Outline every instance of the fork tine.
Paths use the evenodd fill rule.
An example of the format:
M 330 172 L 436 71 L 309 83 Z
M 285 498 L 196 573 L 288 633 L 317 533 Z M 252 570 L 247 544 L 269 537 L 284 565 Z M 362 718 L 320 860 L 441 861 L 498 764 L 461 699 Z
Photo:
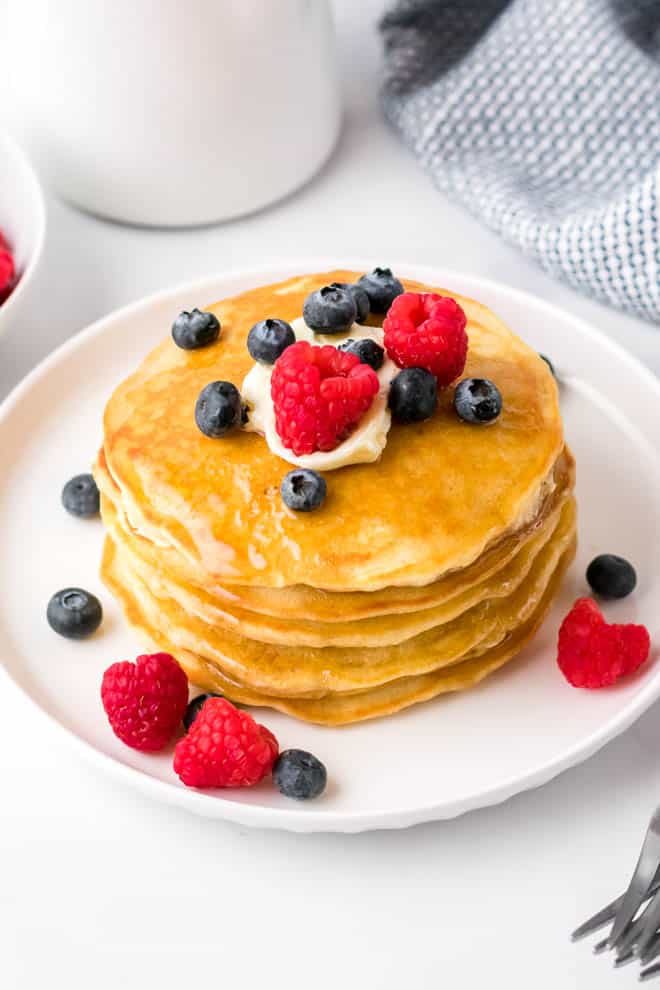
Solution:
M 621 906 L 616 914 L 613 927 L 608 940 L 610 947 L 614 948 L 646 898 L 660 864 L 660 809 L 656 809 L 651 819 L 642 847 L 637 865 Z
M 656 894 L 641 918 L 642 924 L 642 931 L 638 941 L 636 950 L 642 962 L 650 961 L 645 957 L 651 948 L 660 926 L 660 895 Z
M 624 902 L 625 892 L 574 930 L 571 936 L 572 941 L 576 941 L 585 937 L 593 933 L 606 926 L 616 915 Z M 660 889 L 660 868 L 657 874 L 647 896 L 651 896 Z M 603 943 L 599 943 L 594 949 L 594 951 L 603 951 L 607 946 L 608 938 Z
M 626 952 L 619 955 L 615 958 L 614 963 L 614 968 L 620 968 L 632 962 L 636 959 L 635 953 L 631 950 L 627 950 Z
M 652 979 L 660 974 L 660 962 L 653 965 L 642 970 L 639 975 L 639 981 L 642 982 Z
M 608 924 L 616 915 L 623 903 L 625 894 L 622 894 L 574 930 L 571 935 L 571 940 L 576 941 L 585 937 L 597 931 Z
M 634 955 L 636 954 L 635 947 L 645 929 L 645 921 L 650 903 L 635 921 L 632 922 L 624 932 L 617 944 L 617 956 L 625 956 L 630 952 Z
M 654 938 L 643 954 L 640 955 L 640 961 L 642 966 L 645 967 L 656 958 L 660 953 L 660 935 L 656 934 Z

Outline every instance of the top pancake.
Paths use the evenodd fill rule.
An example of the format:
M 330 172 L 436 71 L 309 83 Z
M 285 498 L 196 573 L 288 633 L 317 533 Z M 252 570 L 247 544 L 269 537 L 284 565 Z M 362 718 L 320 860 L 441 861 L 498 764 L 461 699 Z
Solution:
M 405 281 L 405 289 L 453 295 L 467 313 L 469 346 L 465 377 L 492 378 L 503 395 L 503 412 L 496 422 L 484 428 L 461 423 L 452 408 L 453 388 L 441 392 L 438 411 L 428 422 L 404 426 L 393 424 L 380 461 L 327 472 L 328 498 L 314 513 L 291 513 L 280 500 L 279 483 L 291 466 L 270 452 L 264 438 L 239 430 L 217 441 L 201 434 L 192 415 L 199 392 L 210 381 L 226 378 L 239 386 L 253 362 L 246 349 L 247 332 L 260 318 L 277 317 L 290 321 L 300 315 L 306 294 L 332 281 L 355 281 L 357 272 L 337 271 L 301 277 L 259 288 L 210 306 L 223 325 L 219 342 L 198 351 L 181 351 L 169 337 L 146 357 L 139 369 L 118 387 L 107 406 L 104 421 L 104 455 L 130 523 L 154 543 L 174 545 L 208 576 L 225 583 L 278 587 L 301 584 L 332 591 L 371 591 L 388 586 L 424 585 L 477 559 L 487 545 L 531 519 L 563 444 L 556 385 L 545 363 L 483 305 L 449 291 Z

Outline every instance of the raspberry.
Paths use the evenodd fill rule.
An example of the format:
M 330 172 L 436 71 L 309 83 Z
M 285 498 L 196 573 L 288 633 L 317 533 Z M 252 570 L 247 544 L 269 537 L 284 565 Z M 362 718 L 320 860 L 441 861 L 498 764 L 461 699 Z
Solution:
M 383 323 L 384 343 L 389 356 L 399 367 L 421 367 L 435 376 L 440 387 L 448 386 L 463 372 L 467 355 L 468 339 L 465 330 L 467 319 L 463 310 L 454 299 L 430 293 L 405 293 L 395 298 Z
M 15 271 L 14 263 L 12 255 L 0 240 L 0 295 L 8 290 L 14 281 Z
M 174 755 L 174 770 L 186 786 L 202 788 L 248 787 L 257 783 L 270 772 L 279 750 L 277 741 L 270 731 L 256 722 L 247 712 L 236 709 L 226 698 L 210 697 L 205 702 L 186 736 L 177 743 Z
M 284 445 L 297 456 L 334 449 L 347 437 L 370 406 L 379 389 L 379 381 L 375 372 L 369 365 L 362 363 L 356 355 L 330 346 L 314 346 L 306 341 L 299 341 L 287 348 L 275 363 L 271 380 L 271 393 L 275 414 L 276 429 Z
M 164 748 L 173 737 L 182 720 L 188 701 L 188 682 L 185 674 L 174 658 L 165 652 L 149 655 L 142 655 L 133 663 L 127 661 L 114 663 L 104 672 L 101 690 L 102 703 L 114 733 L 128 746 L 143 751 L 156 751 Z
M 559 631 L 557 663 L 566 678 L 573 686 L 595 689 L 613 684 L 620 678 L 637 670 L 647 659 L 650 649 L 650 639 L 648 631 L 643 625 L 606 623 L 596 603 L 591 598 L 582 598 L 577 600 L 563 621 Z

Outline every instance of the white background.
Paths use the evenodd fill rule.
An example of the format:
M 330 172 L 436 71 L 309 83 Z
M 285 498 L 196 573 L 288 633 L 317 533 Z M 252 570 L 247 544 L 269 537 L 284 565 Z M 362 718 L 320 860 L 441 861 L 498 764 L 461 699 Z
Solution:
M 486 988 L 631 987 L 637 978 L 633 968 L 614 974 L 607 959 L 591 957 L 589 945 L 570 945 L 569 929 L 622 888 L 632 868 L 650 811 L 660 797 L 660 709 L 656 708 L 592 760 L 538 791 L 461 819 L 401 832 L 345 836 L 301 836 L 254 831 L 199 819 L 152 803 L 89 770 L 16 694 L 2 686 L 0 729 L 0 985 L 8 990 L 180 988 L 184 986 L 300 988 Z M 93 219 L 51 198 L 46 256 L 29 314 L 0 344 L 0 397 L 57 344 L 104 313 L 152 291 L 230 267 L 250 266 L 301 254 L 364 255 L 383 265 L 394 259 L 456 267 L 510 283 L 566 307 L 624 343 L 660 372 L 659 330 L 593 303 L 551 280 L 438 193 L 382 121 L 377 102 L 379 47 L 373 26 L 383 1 L 335 0 L 347 115 L 339 146 L 321 174 L 296 195 L 261 214 L 213 228 L 174 232 L 133 229 Z

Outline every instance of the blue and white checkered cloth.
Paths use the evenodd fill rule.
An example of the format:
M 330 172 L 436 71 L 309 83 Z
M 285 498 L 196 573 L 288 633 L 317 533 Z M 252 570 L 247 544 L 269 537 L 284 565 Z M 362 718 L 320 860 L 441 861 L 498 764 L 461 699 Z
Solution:
M 386 51 L 386 74 L 383 95 L 386 114 L 441 189 L 551 273 L 592 296 L 647 319 L 660 322 L 660 0 L 399 0 L 380 22 Z

